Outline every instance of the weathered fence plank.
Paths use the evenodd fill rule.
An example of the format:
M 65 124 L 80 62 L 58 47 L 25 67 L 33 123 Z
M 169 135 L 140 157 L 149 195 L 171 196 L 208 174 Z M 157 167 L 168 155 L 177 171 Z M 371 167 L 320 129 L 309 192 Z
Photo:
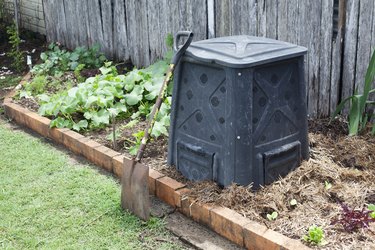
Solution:
M 306 20 L 307 24 L 309 56 L 308 58 L 309 64 L 308 62 L 309 67 L 308 78 L 307 82 L 309 83 L 308 90 L 308 112 L 311 116 L 316 117 L 318 110 L 319 86 L 320 70 L 319 66 L 320 52 L 321 54 L 320 46 L 320 42 L 321 36 L 320 32 L 321 28 L 321 0 L 317 0 L 315 1 L 310 1 L 307 3 L 308 7 L 308 11 L 307 15 L 308 19 Z
M 369 48 L 371 48 L 371 44 L 372 40 L 369 30 L 371 30 L 374 17 L 375 13 L 374 12 L 374 0 L 361 0 L 359 3 L 359 14 L 358 33 L 357 50 L 356 63 L 355 67 L 356 71 L 354 83 L 354 88 L 358 88 L 359 93 L 362 93 L 364 88 L 364 80 L 368 64 L 371 56 L 371 52 L 369 52 Z
M 278 7 L 277 12 L 278 10 L 277 17 L 277 39 L 280 40 L 284 41 L 288 41 L 288 27 L 290 23 L 290 18 L 294 18 L 287 15 L 289 14 L 288 5 L 288 1 L 280 1 L 278 5 Z M 298 16 L 293 17 L 295 18 Z
M 354 90 L 355 70 L 357 42 L 358 32 L 358 21 L 359 5 L 359 1 L 355 0 L 347 0 L 346 7 L 346 25 L 345 33 L 343 66 L 342 77 L 342 85 L 341 98 L 343 99 L 352 95 Z
M 88 25 L 87 27 L 88 29 L 87 34 L 88 32 L 88 45 L 91 46 L 97 44 L 99 44 L 103 51 L 104 44 L 103 31 L 102 26 L 101 13 L 99 1 L 101 0 L 87 0 Z
M 267 14 L 266 21 L 266 37 L 270 38 L 277 39 L 277 11 L 278 1 L 271 0 L 267 0 L 265 1 L 266 11 L 266 16 Z
M 229 35 L 231 32 L 231 24 L 230 26 L 231 14 L 230 1 L 228 0 L 216 0 L 215 3 L 216 12 L 215 15 L 215 25 L 216 23 L 215 29 L 216 37 L 220 37 Z
M 102 44 L 103 48 L 103 50 L 107 56 L 113 58 L 114 53 L 113 44 L 113 19 L 112 21 L 113 16 L 113 12 L 112 1 L 110 0 L 100 0 L 101 14 L 102 24 L 103 38 L 104 44 Z
M 320 40 L 321 44 L 320 51 L 320 70 L 319 87 L 318 112 L 319 116 L 328 116 L 329 114 L 330 88 L 331 68 L 332 34 L 333 32 L 333 14 L 334 0 L 323 0 L 321 10 L 321 28 L 320 33 L 321 37 Z
M 114 0 L 113 5 L 114 12 L 113 19 L 113 41 L 114 57 L 118 60 L 126 60 L 129 58 L 128 41 L 127 43 L 128 36 L 125 23 L 126 23 L 126 13 L 125 4 L 124 0 Z

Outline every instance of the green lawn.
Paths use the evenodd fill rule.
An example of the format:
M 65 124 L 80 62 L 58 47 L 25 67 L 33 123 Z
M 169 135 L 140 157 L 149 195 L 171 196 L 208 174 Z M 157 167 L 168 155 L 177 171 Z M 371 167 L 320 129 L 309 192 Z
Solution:
M 123 212 L 120 206 L 120 185 L 111 177 L 102 175 L 89 166 L 75 164 L 70 161 L 67 155 L 31 136 L 22 132 L 12 131 L 4 126 L 4 122 L 0 120 L 0 248 L 7 249 L 150 249 L 179 249 L 183 247 L 178 243 L 173 243 L 172 237 L 164 228 L 162 220 L 153 218 L 147 223 L 142 222 L 132 215 Z

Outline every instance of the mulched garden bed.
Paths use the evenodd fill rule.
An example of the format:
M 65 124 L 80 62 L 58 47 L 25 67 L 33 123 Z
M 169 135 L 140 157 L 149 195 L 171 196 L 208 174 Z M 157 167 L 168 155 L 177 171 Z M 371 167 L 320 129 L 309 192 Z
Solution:
M 375 203 L 375 138 L 366 133 L 353 137 L 347 136 L 347 125 L 345 119 L 337 119 L 331 123 L 326 119 L 309 120 L 310 159 L 302 163 L 300 167 L 285 177 L 256 191 L 251 190 L 251 186 L 243 187 L 234 184 L 224 189 L 211 182 L 194 183 L 187 180 L 173 167 L 167 166 L 166 162 L 168 138 L 162 136 L 157 139 L 152 139 L 146 149 L 143 162 L 150 167 L 185 184 L 192 189 L 192 197 L 198 202 L 222 205 L 232 209 L 245 216 L 287 236 L 294 239 L 300 239 L 306 234 L 309 227 L 313 225 L 321 226 L 324 230 L 327 244 L 318 247 L 324 249 L 375 249 L 375 223 L 370 224 L 370 230 L 359 229 L 353 233 L 349 233 L 343 230 L 341 225 L 330 225 L 332 221 L 342 213 L 340 203 L 345 203 L 351 208 L 362 209 L 366 204 Z M 113 128 L 109 127 L 88 132 L 80 132 L 84 135 L 131 158 L 127 150 L 133 143 L 133 134 L 145 128 L 146 122 L 142 120 L 130 129 L 123 126 L 131 120 L 116 121 L 115 130 L 120 129 L 117 133 L 116 148 L 111 140 Z M 21 98 L 14 101 L 33 111 L 37 111 L 39 107 L 38 103 L 32 98 Z M 266 215 L 274 211 L 278 212 L 277 220 L 269 221 Z M 292 199 L 297 200 L 297 205 L 289 205 Z
M 222 205 L 232 209 L 251 219 L 266 225 L 270 229 L 277 231 L 293 239 L 299 239 L 306 234 L 310 225 L 317 225 L 324 228 L 327 245 L 318 247 L 324 249 L 375 249 L 375 223 L 370 224 L 370 230 L 360 229 L 353 233 L 346 233 L 340 225 L 330 226 L 331 221 L 339 216 L 341 212 L 340 203 L 345 203 L 351 208 L 361 209 L 366 204 L 375 203 L 375 138 L 368 133 L 353 137 L 347 136 L 347 123 L 342 119 L 337 119 L 330 123 L 328 119 L 309 120 L 310 159 L 302 163 L 300 167 L 282 179 L 255 192 L 250 187 L 242 187 L 234 184 L 224 189 L 211 182 L 194 183 L 187 180 L 173 167 L 166 165 L 168 139 L 160 136 L 157 140 L 151 140 L 147 147 L 143 161 L 148 166 L 164 174 L 185 184 L 193 190 L 191 195 L 198 202 Z M 135 127 L 123 129 L 118 137 L 116 151 L 123 153 L 130 158 L 131 156 L 125 148 L 129 139 L 134 132 L 144 129 L 146 122 L 141 120 Z M 111 138 L 113 128 L 109 127 L 104 129 L 82 133 L 86 136 L 106 146 L 113 148 Z M 18 103 L 36 112 L 38 104 L 31 100 L 26 101 L 21 98 Z M 277 211 L 279 215 L 275 221 L 269 221 L 265 215 Z M 289 205 L 292 198 L 298 202 L 296 206 Z M 115 126 L 120 126 L 128 121 L 123 121 Z M 325 183 L 331 184 L 331 188 L 327 189 Z

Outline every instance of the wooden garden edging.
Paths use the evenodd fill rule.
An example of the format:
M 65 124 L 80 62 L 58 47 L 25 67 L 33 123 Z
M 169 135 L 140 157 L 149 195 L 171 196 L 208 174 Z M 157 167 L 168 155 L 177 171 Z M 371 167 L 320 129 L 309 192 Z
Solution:
M 204 225 L 231 241 L 239 245 L 248 249 L 265 249 L 269 250 L 278 249 L 297 249 L 299 250 L 310 249 L 299 241 L 291 239 L 260 224 L 244 217 L 238 213 L 226 207 L 214 206 L 206 204 L 201 204 L 188 197 L 190 190 L 183 184 L 154 170 L 150 169 L 149 180 L 150 193 L 156 196 L 178 210 L 183 214 Z M 76 154 L 83 156 L 93 163 L 99 166 L 121 178 L 124 167 L 130 167 L 131 160 L 119 153 L 69 129 L 50 128 L 50 120 L 24 108 L 17 104 L 13 103 L 9 94 L 4 100 L 3 105 L 7 116 L 21 125 L 29 128 L 41 135 L 52 139 L 56 142 L 63 145 Z

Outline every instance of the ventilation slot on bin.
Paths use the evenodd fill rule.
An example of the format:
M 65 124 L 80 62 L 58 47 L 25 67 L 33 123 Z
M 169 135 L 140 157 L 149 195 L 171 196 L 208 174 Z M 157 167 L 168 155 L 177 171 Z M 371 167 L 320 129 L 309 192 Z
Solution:
M 276 180 L 280 177 L 284 177 L 292 170 L 299 166 L 301 157 L 301 146 L 300 142 L 294 142 L 278 148 L 274 150 L 263 153 L 264 168 L 265 172 L 264 174 L 265 178 L 265 184 L 269 184 Z
M 202 180 L 213 179 L 213 160 L 214 154 L 204 151 L 201 147 L 187 144 L 186 143 L 178 142 L 177 145 L 177 169 L 179 169 L 184 176 L 191 180 L 198 181 Z

